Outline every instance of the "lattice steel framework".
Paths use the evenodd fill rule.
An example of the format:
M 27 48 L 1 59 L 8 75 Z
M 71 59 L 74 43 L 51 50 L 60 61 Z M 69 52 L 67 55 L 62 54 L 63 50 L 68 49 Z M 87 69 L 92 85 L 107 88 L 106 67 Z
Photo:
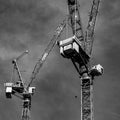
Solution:
M 99 4 L 100 0 L 93 0 L 93 2 L 91 10 L 89 17 L 88 25 L 87 28 L 86 35 L 84 38 L 84 33 L 82 27 L 82 25 L 80 17 L 80 6 L 78 1 L 76 0 L 68 0 L 68 7 L 70 16 L 71 26 L 73 33 L 73 35 L 75 35 L 81 43 L 81 47 L 84 51 L 85 53 L 83 54 L 87 54 L 89 57 L 91 54 L 93 44 L 94 36 L 94 31 L 96 19 L 98 11 Z M 89 66 L 88 68 L 89 61 L 88 56 L 87 60 L 84 55 L 83 57 L 79 50 L 79 52 L 81 57 L 81 61 L 83 62 L 73 61 L 75 60 L 72 58 L 71 59 L 75 67 L 79 73 L 81 77 L 81 120 L 92 120 L 94 119 L 93 114 L 93 79 L 91 75 L 89 75 Z

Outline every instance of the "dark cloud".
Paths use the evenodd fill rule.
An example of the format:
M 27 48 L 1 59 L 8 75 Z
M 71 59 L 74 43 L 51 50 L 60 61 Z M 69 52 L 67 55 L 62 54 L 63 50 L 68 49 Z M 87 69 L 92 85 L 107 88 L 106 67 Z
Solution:
M 19 50 L 20 49 L 24 49 L 30 45 L 27 44 L 36 44 L 36 42 L 41 45 L 45 38 L 47 38 L 47 32 L 50 27 L 51 27 L 50 22 L 53 21 L 59 12 L 59 10 L 56 10 L 48 5 L 47 1 L 42 1 L 34 0 L 36 1 L 28 0 L 23 1 L 11 0 L 6 1 L 0 1 L 2 7 L 0 19 L 0 29 L 1 33 L 0 42 L 2 45 L 7 47 L 7 48 L 11 47 L 11 49 Z

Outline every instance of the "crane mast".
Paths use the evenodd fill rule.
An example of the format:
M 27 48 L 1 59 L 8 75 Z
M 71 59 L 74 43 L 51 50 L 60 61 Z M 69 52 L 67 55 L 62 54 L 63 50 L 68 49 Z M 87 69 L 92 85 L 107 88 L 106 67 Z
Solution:
M 30 120 L 30 116 L 31 104 L 31 95 L 30 94 L 26 92 L 26 93 L 23 94 L 23 102 L 22 115 L 22 120 Z
M 81 62 L 76 62 L 79 64 L 78 68 L 74 61 L 72 56 L 72 59 L 71 59 L 77 69 L 77 71 L 81 71 L 79 72 L 81 76 L 81 120 L 93 120 L 93 114 L 92 116 L 93 111 L 92 104 L 92 83 L 91 78 L 87 75 L 88 72 L 87 63 L 88 65 L 89 59 L 87 60 L 88 62 L 85 62 L 85 61 L 84 57 L 81 57 L 83 62 L 83 64 L 79 63 Z M 73 35 L 75 35 L 79 41 L 83 42 L 82 43 L 80 47 L 84 50 L 84 46 L 85 44 L 84 40 L 84 36 L 83 32 L 82 27 L 80 16 L 79 10 L 80 10 L 79 8 L 80 6 L 77 0 L 75 0 L 71 2 L 70 1 L 72 0 L 68 0 L 69 12 L 70 16 L 72 16 L 71 19 L 71 25 L 73 33 Z M 79 49 L 80 56 L 82 56 L 84 55 L 80 53 L 80 51 Z

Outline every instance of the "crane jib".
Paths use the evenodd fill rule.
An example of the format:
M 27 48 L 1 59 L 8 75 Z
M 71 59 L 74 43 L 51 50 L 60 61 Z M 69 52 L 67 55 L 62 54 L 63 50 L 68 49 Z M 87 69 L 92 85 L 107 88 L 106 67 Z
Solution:
M 57 28 L 54 35 L 53 36 L 53 37 L 47 46 L 45 50 L 42 55 L 42 56 L 38 61 L 35 66 L 32 73 L 29 84 L 28 83 L 27 89 L 32 83 L 34 79 L 35 81 L 37 74 L 38 74 L 40 70 L 43 65 L 43 64 L 46 60 L 52 50 L 56 44 L 58 39 L 60 36 L 66 25 L 66 17 L 61 24 L 60 22 L 60 24 Z

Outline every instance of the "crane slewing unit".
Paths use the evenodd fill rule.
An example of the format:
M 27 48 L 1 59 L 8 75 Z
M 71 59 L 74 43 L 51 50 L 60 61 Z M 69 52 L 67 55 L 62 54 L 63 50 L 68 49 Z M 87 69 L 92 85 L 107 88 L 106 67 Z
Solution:
M 87 54 L 91 55 L 92 50 L 93 46 L 94 38 L 94 32 L 96 20 L 98 12 L 100 1 L 101 0 L 93 0 L 93 4 L 90 12 L 88 23 L 86 33 L 85 39 L 86 47 L 85 46 Z

